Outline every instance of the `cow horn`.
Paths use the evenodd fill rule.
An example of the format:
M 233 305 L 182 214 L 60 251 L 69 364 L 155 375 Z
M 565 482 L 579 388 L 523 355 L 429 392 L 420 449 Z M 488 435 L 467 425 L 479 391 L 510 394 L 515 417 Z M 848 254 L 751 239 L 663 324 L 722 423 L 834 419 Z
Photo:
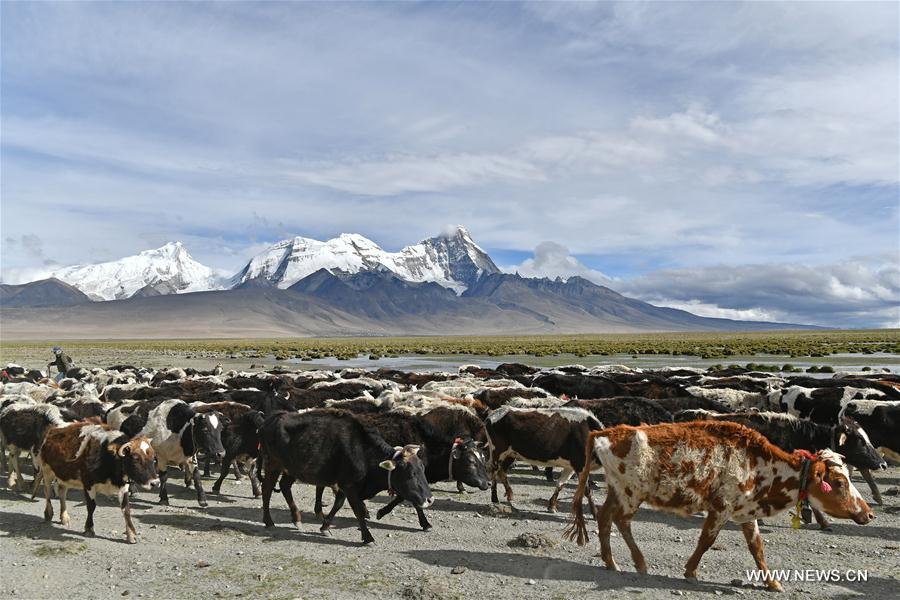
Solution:
M 391 460 L 395 460 L 399 457 L 404 453 L 404 448 L 400 446 L 395 446 L 394 448 L 395 452 Z
M 117 455 L 121 457 L 123 457 L 126 455 L 126 451 L 130 451 L 130 447 L 127 443 L 120 446 L 117 451 Z
M 407 445 L 403 450 L 403 455 L 404 459 L 408 458 L 415 455 L 419 450 L 421 446 L 417 445 Z

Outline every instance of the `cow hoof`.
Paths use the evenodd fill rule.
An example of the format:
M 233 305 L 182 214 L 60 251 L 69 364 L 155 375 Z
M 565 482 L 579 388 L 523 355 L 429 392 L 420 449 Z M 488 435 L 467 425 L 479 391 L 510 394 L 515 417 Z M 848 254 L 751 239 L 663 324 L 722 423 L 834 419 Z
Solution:
M 264 525 L 265 528 L 269 529 L 274 528 L 274 522 L 265 522 Z
M 386 514 L 383 510 L 379 510 L 376 514 L 376 520 L 381 520 Z
M 780 583 L 776 581 L 771 581 L 773 582 L 770 582 L 767 589 L 770 591 L 775 592 L 779 592 L 779 593 L 784 591 L 783 588 Z
M 696 576 L 690 576 L 686 575 L 685 578 L 686 581 L 693 584 L 697 584 L 698 580 Z
M 135 536 L 131 535 L 127 536 L 127 543 L 130 544 L 136 544 L 137 541 Z
M 371 546 L 375 545 L 375 541 L 373 537 L 368 539 L 363 539 L 362 541 L 362 545 L 365 546 Z
M 424 526 L 422 528 L 423 532 L 428 532 L 432 531 L 433 527 L 429 524 L 430 525 Z
M 199 507 L 204 508 L 208 507 L 208 502 L 204 500 L 202 501 L 198 501 L 198 503 Z
M 95 537 L 96 535 L 93 529 L 88 529 L 86 528 L 84 532 L 84 535 L 88 537 Z
M 66 514 L 61 517 L 61 519 L 60 524 L 65 527 L 68 527 L 70 523 L 70 519 L 68 515 Z
M 220 494 L 220 487 L 218 486 L 213 486 L 211 490 L 212 493 L 216 494 Z
M 822 531 L 832 532 L 833 531 L 833 527 L 829 524 L 823 524 L 825 525 L 820 525 L 821 532 Z

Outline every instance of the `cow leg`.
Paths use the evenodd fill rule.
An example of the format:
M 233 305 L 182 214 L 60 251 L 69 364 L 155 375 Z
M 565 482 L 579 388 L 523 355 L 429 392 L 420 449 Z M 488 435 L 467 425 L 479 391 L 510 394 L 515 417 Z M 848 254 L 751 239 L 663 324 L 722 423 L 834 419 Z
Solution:
M 378 511 L 376 514 L 376 519 L 380 520 L 381 519 L 388 514 L 398 505 L 403 502 L 403 498 L 399 496 L 395 496 L 390 502 L 380 509 Z
M 815 517 L 816 521 L 819 525 L 821 530 L 831 530 L 831 523 L 823 513 L 817 509 L 813 508 L 812 511 Z
M 341 490 L 339 490 L 335 493 L 335 497 L 329 513 L 325 518 L 321 527 L 320 526 L 320 531 L 325 532 L 331 527 L 333 519 L 338 510 L 342 507 L 347 497 L 345 493 Z M 365 510 L 363 506 L 363 511 Z
M 710 510 L 704 524 L 696 549 L 687 562 L 685 569 L 685 578 L 691 581 L 696 581 L 696 571 L 703 554 L 712 546 L 719 532 L 726 521 L 726 516 L 714 510 Z
M 183 472 L 184 482 L 185 488 L 190 489 L 192 483 L 192 479 L 194 468 L 194 461 L 189 457 L 185 462 L 181 464 L 182 474 Z
M 314 511 L 317 518 L 324 520 L 325 517 L 323 509 L 323 500 L 324 486 L 316 486 L 315 494 Z
M 634 540 L 631 529 L 631 521 L 633 517 L 633 514 L 624 514 L 617 517 L 614 515 L 614 521 L 623 539 L 626 543 L 630 551 L 636 570 L 641 573 L 647 574 L 647 567 L 645 559 L 642 553 Z
M 554 482 L 555 480 L 553 473 L 553 467 L 546 467 L 544 471 L 545 477 L 545 479 L 549 482 Z
M 508 480 L 508 469 L 512 466 L 515 461 L 513 458 L 506 458 L 498 465 L 496 476 L 500 476 L 499 477 L 504 486 L 506 498 L 512 508 L 513 491 Z M 494 486 L 492 489 L 492 502 L 497 502 L 496 487 L 496 481 L 494 481 Z
M 126 536 L 128 544 L 132 544 L 136 543 L 136 530 L 131 518 L 131 508 L 128 490 L 124 487 L 119 489 L 118 496 L 119 502 L 124 518 L 126 526 Z
M 166 464 L 160 464 L 158 467 L 158 472 L 160 483 L 159 501 L 161 505 L 169 506 L 169 502 L 167 490 L 167 484 L 168 472 Z
M 554 513 L 557 512 L 557 507 L 558 497 L 561 490 L 573 475 L 574 471 L 571 467 L 566 467 L 559 477 L 556 488 L 548 503 L 548 512 Z
M 21 468 L 19 462 L 19 456 L 20 450 L 16 447 L 12 445 L 10 455 L 10 466 L 11 466 L 8 478 L 8 487 L 20 490 L 25 489 L 25 485 L 24 478 L 21 472 Z
M 95 491 L 86 487 L 85 486 L 84 491 L 85 500 L 87 505 L 87 515 L 84 532 L 88 536 L 92 537 L 95 536 L 93 515 L 97 505 Z
M 220 493 L 221 486 L 228 473 L 230 467 L 234 458 L 230 453 L 227 453 L 222 460 L 220 474 L 216 481 L 213 485 L 212 490 L 213 493 Z
M 200 507 L 207 507 L 208 505 L 205 492 L 202 485 L 200 470 L 198 466 L 194 466 L 192 471 L 194 485 L 196 489 L 198 502 Z
M 874 502 L 879 505 L 883 504 L 882 496 L 871 472 L 869 469 L 860 469 L 860 473 L 863 477 L 868 485 L 873 496 Z
M 36 496 L 43 480 L 43 469 L 36 470 L 32 490 L 31 497 L 32 501 Z
M 614 492 L 610 488 L 605 501 L 600 510 L 595 512 L 595 517 L 598 527 L 598 534 L 601 544 L 601 557 L 608 570 L 619 571 L 618 567 L 612 555 L 610 540 L 612 524 L 612 516 L 614 511 L 618 510 L 618 503 Z
M 233 465 L 234 475 L 236 481 L 241 481 L 244 474 L 241 467 L 240 463 L 236 461 Z
M 367 526 L 365 515 L 365 506 L 363 501 L 358 492 L 355 488 L 352 488 L 345 493 L 357 519 L 361 531 L 363 544 L 369 544 L 375 541 Z
M 296 479 L 288 474 L 286 473 L 281 477 L 279 485 L 283 496 L 290 510 L 293 525 L 299 529 L 301 522 L 301 514 L 296 504 L 292 494 L 292 486 Z
M 254 498 L 261 496 L 260 483 L 256 475 L 255 465 L 251 463 L 248 475 L 251 483 L 251 488 L 252 494 Z
M 45 504 L 44 519 L 49 522 L 52 521 L 53 515 L 53 511 L 51 499 L 52 497 L 52 478 L 46 476 L 43 481 L 45 496 Z
M 748 548 L 753 556 L 758 569 L 766 573 L 770 572 L 764 557 L 763 543 L 756 520 L 742 524 L 741 526 Z M 775 591 L 782 591 L 782 587 L 779 582 L 768 576 L 766 580 L 768 587 Z
M 68 488 L 60 483 L 58 483 L 58 493 L 60 504 L 60 514 L 61 518 L 60 523 L 64 526 L 68 526 L 70 522 L 70 518 L 67 512 L 66 504 L 66 500 L 67 492 Z
M 419 524 L 423 531 L 427 532 L 432 530 L 433 528 L 426 516 L 423 509 L 417 506 L 415 509 L 417 513 L 418 519 Z
M 274 527 L 274 523 L 271 517 L 270 510 L 270 499 L 275 486 L 276 481 L 280 473 L 271 467 L 267 467 L 264 476 L 262 483 L 262 494 L 263 516 L 263 520 L 265 527 L 269 528 Z
M 211 469 L 211 464 L 212 460 L 210 456 L 206 456 L 204 462 L 203 477 L 207 477 L 211 476 L 210 467 Z

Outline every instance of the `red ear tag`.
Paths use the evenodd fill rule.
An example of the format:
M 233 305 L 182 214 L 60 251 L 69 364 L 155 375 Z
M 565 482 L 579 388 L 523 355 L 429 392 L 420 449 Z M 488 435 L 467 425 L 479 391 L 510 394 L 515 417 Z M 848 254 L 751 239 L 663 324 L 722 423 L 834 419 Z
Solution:
M 821 491 L 824 493 L 830 493 L 832 490 L 832 486 L 827 482 L 823 480 L 820 487 L 821 487 Z
M 454 441 L 454 446 L 463 444 L 464 442 L 462 438 L 457 437 Z

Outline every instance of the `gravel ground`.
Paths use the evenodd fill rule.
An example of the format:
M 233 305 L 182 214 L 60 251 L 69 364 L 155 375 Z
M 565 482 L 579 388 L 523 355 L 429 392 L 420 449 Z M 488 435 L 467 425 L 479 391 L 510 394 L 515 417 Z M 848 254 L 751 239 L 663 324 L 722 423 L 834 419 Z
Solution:
M 411 506 L 399 507 L 383 520 L 371 522 L 376 544 L 362 548 L 351 510 L 341 510 L 331 536 L 320 535 L 313 509 L 312 487 L 294 486 L 304 521 L 300 531 L 292 527 L 283 498 L 273 494 L 274 529 L 266 530 L 261 523 L 260 500 L 250 497 L 249 482 L 227 479 L 221 495 L 211 495 L 209 508 L 199 509 L 193 493 L 183 488 L 180 473 L 169 476 L 172 507 L 159 507 L 152 491 L 139 494 L 133 512 L 140 542 L 132 547 L 124 543 L 124 521 L 112 498 L 103 498 L 95 514 L 97 538 L 86 538 L 81 533 L 86 511 L 80 492 L 69 491 L 70 528 L 43 522 L 43 502 L 3 488 L 0 494 L 0 598 L 197 598 L 222 597 L 283 598 L 488 598 L 493 599 L 598 597 L 602 596 L 660 598 L 675 596 L 709 597 L 726 595 L 759 596 L 768 592 L 746 585 L 745 570 L 755 568 L 739 529 L 729 524 L 700 564 L 700 584 L 682 580 L 683 565 L 694 548 L 703 520 L 698 517 L 686 519 L 643 508 L 634 519 L 634 535 L 649 561 L 650 575 L 635 574 L 625 544 L 615 536 L 612 549 L 623 572 L 612 573 L 599 566 L 597 537 L 585 548 L 563 540 L 573 485 L 565 490 L 558 515 L 546 513 L 543 504 L 553 490 L 540 474 L 520 467 L 509 477 L 516 493 L 516 511 L 491 507 L 488 492 L 456 493 L 455 484 L 434 485 L 436 504 L 428 511 L 435 530 L 421 532 Z M 789 598 L 839 598 L 862 595 L 874 598 L 900 598 L 900 469 L 893 468 L 879 475 L 886 505 L 875 508 L 879 518 L 867 527 L 840 520 L 831 532 L 820 532 L 814 525 L 795 532 L 786 514 L 762 527 L 770 568 L 868 570 L 868 581 L 832 583 L 791 581 L 784 584 Z M 380 495 L 369 502 L 372 514 L 388 499 Z M 868 499 L 865 483 L 857 484 Z M 53 503 L 58 520 L 58 500 Z

